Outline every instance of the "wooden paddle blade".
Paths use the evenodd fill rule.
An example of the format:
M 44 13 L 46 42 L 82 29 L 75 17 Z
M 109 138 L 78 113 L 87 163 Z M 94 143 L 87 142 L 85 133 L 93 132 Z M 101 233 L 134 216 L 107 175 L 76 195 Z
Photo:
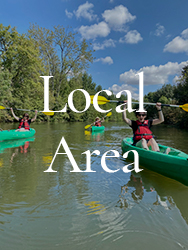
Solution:
M 98 97 L 97 101 L 99 105 L 102 105 L 108 102 L 110 102 L 110 101 L 106 99 L 106 98 L 102 96 L 98 96 Z M 91 100 L 91 104 L 93 104 L 93 100 L 94 96 L 90 96 Z
M 188 112 L 188 104 L 185 104 L 180 106 L 184 111 Z
M 5 107 L 1 106 L 0 105 L 0 109 L 3 109 L 1 110 L 6 109 Z
M 53 110 L 52 112 L 41 112 L 44 114 L 49 116 L 53 116 L 54 114 Z
M 90 125 L 86 125 L 85 128 L 86 129 L 90 128 L 91 127 L 91 123 Z

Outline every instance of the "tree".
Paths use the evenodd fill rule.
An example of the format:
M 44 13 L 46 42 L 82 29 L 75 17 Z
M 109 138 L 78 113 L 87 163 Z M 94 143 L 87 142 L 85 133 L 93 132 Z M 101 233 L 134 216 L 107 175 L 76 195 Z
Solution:
M 3 84 L 8 88 L 7 94 L 4 98 L 8 106 L 18 107 L 16 108 L 40 109 L 43 105 L 43 82 L 40 76 L 44 70 L 42 66 L 42 62 L 39 56 L 39 49 L 35 44 L 32 38 L 27 38 L 24 34 L 20 35 L 16 30 L 16 29 L 9 26 L 5 27 L 0 23 L 0 64 L 3 75 L 4 74 L 3 78 L 8 74 L 9 81 Z M 12 99 L 10 98 L 10 91 Z
M 55 97 L 59 97 L 59 95 L 63 95 L 67 84 L 69 84 L 69 80 L 74 77 L 88 68 L 89 64 L 93 62 L 92 52 L 89 48 L 89 44 L 86 43 L 86 40 L 82 40 L 81 42 L 76 42 L 76 36 L 77 34 L 70 31 L 68 27 L 66 30 L 63 26 L 56 26 L 53 30 L 49 30 L 45 28 L 41 28 L 37 25 L 32 25 L 28 32 L 30 37 L 34 38 L 40 49 L 40 54 L 46 69 L 48 70 L 48 74 L 54 76 L 54 79 L 52 79 L 52 90 Z
M 188 65 L 182 69 L 182 75 L 177 82 L 177 86 L 174 92 L 174 95 L 176 99 L 178 104 L 184 104 L 188 103 Z M 179 116 L 179 121 L 178 123 L 180 127 L 188 128 L 188 116 L 186 112 L 181 110 L 180 109 Z
M 89 75 L 85 72 L 84 73 L 82 76 L 82 88 L 88 92 L 88 93 L 92 95 L 92 94 L 96 93 L 96 83 L 93 82 L 92 77 L 93 76 Z
M 182 69 L 182 76 L 178 79 L 177 84 L 177 86 L 174 92 L 174 95 L 177 100 L 179 104 L 184 104 L 188 102 L 188 65 L 186 66 Z
M 7 100 L 12 101 L 12 96 L 11 79 L 11 74 L 7 71 L 9 70 L 2 70 L 0 67 L 0 105 L 1 105 L 5 107 L 7 106 Z M 0 120 L 4 120 L 5 121 L 8 117 L 8 116 L 6 112 L 0 112 Z M 10 120 L 10 117 L 9 118 Z

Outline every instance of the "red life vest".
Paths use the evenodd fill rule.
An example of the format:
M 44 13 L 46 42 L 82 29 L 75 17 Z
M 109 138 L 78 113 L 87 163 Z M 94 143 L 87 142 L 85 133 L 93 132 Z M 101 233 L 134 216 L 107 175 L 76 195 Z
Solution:
M 27 130 L 30 130 L 30 124 L 29 126 L 28 120 L 26 120 L 22 119 L 18 127 L 19 130 L 22 126 L 23 125 L 25 126 L 23 127 Z
M 95 124 L 95 126 L 97 126 L 101 127 L 101 121 L 96 121 Z
M 148 120 L 146 120 L 142 123 L 137 120 L 136 119 L 136 124 L 137 122 L 138 127 L 134 134 L 134 141 L 138 141 L 142 139 L 143 138 L 147 140 L 151 139 L 152 138 L 153 138 L 152 132 L 149 128 L 148 124 Z

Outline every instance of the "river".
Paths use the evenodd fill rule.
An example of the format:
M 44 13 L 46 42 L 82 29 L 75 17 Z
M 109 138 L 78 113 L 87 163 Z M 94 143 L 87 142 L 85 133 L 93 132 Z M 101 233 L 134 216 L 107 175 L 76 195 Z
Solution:
M 47 250 L 57 249 L 70 250 L 106 249 L 151 250 L 167 249 L 171 250 L 188 249 L 188 187 L 178 182 L 146 169 L 138 173 L 125 173 L 121 170 L 128 162 L 121 156 L 121 141 L 124 137 L 132 135 L 132 130 L 124 123 L 106 123 L 105 133 L 93 134 L 84 131 L 85 123 L 72 123 L 32 124 L 36 131 L 35 139 L 23 141 L 21 145 L 5 144 L 0 143 L 0 249 L 7 250 L 28 250 L 32 249 Z M 159 143 L 174 147 L 188 153 L 188 131 L 160 125 L 152 127 Z M 82 170 L 86 170 L 86 155 L 81 153 L 87 150 L 100 150 L 100 155 L 91 155 L 91 169 L 97 172 L 90 173 L 86 172 L 74 173 L 69 159 L 64 155 L 57 155 L 53 165 L 54 173 L 45 173 L 49 166 L 62 137 L 64 137 L 71 151 L 78 166 Z M 117 150 L 120 154 L 120 158 L 107 158 L 107 166 L 113 170 L 121 169 L 115 173 L 107 173 L 101 166 L 101 157 L 107 150 Z M 1 128 L 10 129 L 17 125 L 1 124 Z M 62 146 L 59 151 L 64 151 Z

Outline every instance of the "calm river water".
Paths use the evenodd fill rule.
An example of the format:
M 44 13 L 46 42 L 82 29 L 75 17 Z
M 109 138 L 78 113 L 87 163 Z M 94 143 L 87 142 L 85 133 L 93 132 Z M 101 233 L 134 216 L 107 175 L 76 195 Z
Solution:
M 117 150 L 121 155 L 121 142 L 124 137 L 132 135 L 132 130 L 123 123 L 105 123 L 106 129 L 104 133 L 96 134 L 85 133 L 84 129 L 85 123 L 49 124 L 32 124 L 37 132 L 34 139 L 29 142 L 20 141 L 20 144 L 0 143 L 0 249 L 7 250 L 28 250 L 32 249 L 47 250 L 57 249 L 70 250 L 108 249 L 149 250 L 170 249 L 168 250 L 188 249 L 188 187 L 174 180 L 167 178 L 156 173 L 145 169 L 137 174 L 125 173 L 121 170 L 112 174 L 105 172 L 101 166 L 101 155 L 111 149 Z M 53 168 L 57 173 L 43 173 L 48 168 L 63 135 L 80 169 L 85 171 L 86 165 L 86 156 L 82 153 L 88 149 L 92 151 L 96 149 L 100 151 L 100 156 L 92 155 L 91 160 L 91 166 L 95 173 L 71 173 L 72 166 L 66 155 L 58 155 L 54 161 Z M 159 143 L 177 148 L 188 153 L 188 131 L 167 127 L 163 125 L 152 127 Z M 111 169 L 118 169 L 128 164 L 122 157 L 117 158 L 109 158 L 106 165 Z M 0 124 L 3 129 L 16 127 L 17 124 L 12 125 Z M 60 152 L 64 151 L 62 146 Z

